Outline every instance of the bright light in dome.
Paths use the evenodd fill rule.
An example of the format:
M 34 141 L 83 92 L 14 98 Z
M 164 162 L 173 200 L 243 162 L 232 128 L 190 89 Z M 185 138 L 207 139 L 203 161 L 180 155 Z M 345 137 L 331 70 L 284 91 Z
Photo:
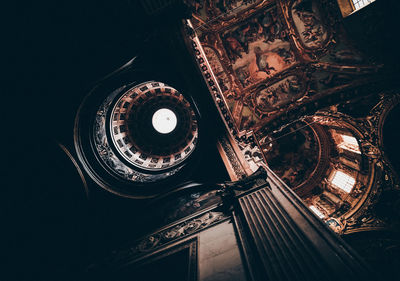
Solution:
M 167 134 L 171 132 L 176 128 L 177 122 L 177 118 L 175 114 L 172 110 L 166 108 L 162 108 L 162 109 L 157 110 L 154 114 L 152 118 L 152 124 L 155 130 L 160 133 L 163 134 Z
M 309 207 L 318 217 L 322 219 L 326 217 L 325 216 L 318 208 L 313 205 L 309 206 Z
M 348 193 L 350 193 L 352 189 L 355 184 L 356 180 L 351 176 L 341 171 L 335 171 L 335 173 L 331 182 L 333 185 L 339 188 Z

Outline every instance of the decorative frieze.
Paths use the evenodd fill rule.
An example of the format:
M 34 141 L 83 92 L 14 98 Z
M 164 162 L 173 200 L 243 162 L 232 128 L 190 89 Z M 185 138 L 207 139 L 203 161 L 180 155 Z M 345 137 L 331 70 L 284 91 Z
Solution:
M 122 264 L 129 261 L 134 260 L 148 253 L 153 252 L 169 244 L 185 238 L 196 233 L 216 224 L 227 220 L 229 216 L 217 211 L 210 211 L 185 221 L 161 230 L 146 236 L 123 249 L 113 251 L 111 257 L 107 259 L 105 263 L 108 265 L 115 265 Z

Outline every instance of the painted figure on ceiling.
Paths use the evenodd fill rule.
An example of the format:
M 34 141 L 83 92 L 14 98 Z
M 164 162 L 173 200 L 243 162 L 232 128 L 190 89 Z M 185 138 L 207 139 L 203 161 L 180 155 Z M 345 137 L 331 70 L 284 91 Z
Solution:
M 276 69 L 268 64 L 267 60 L 268 56 L 262 52 L 261 48 L 257 46 L 257 47 L 254 48 L 254 52 L 256 56 L 256 64 L 258 68 L 258 71 L 260 71 L 264 72 L 268 75 L 272 74 L 271 73 L 271 71 L 275 71 Z

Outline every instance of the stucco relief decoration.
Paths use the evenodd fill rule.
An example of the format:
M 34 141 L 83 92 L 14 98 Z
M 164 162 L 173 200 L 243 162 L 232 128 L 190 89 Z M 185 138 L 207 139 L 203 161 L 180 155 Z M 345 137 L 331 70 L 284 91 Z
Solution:
M 228 90 L 232 90 L 231 79 L 229 76 L 221 62 L 217 53 L 213 48 L 206 46 L 204 46 L 204 51 L 208 59 L 213 72 L 216 77 L 221 89 L 224 94 L 225 97 L 229 98 L 232 93 Z
M 301 40 L 304 45 L 309 48 L 321 48 L 324 44 L 328 37 L 328 33 L 323 24 L 322 23 L 321 16 L 316 1 L 308 0 L 298 0 L 293 2 L 291 12 L 292 17 L 298 32 Z
M 179 197 L 174 199 L 170 201 L 162 208 L 158 210 L 164 218 L 163 222 L 166 224 L 179 220 L 201 210 L 216 204 L 220 202 L 220 198 L 216 193 L 216 191 L 211 191 L 205 192 L 196 192 Z
M 367 213 L 362 216 L 357 217 L 353 217 L 347 220 L 346 223 L 345 233 L 350 233 L 359 231 L 377 229 L 381 229 L 388 226 L 387 225 L 383 220 L 382 220 L 378 218 L 373 214 L 369 213 Z
M 191 234 L 195 232 L 211 225 L 226 217 L 222 214 L 217 212 L 209 212 L 199 217 L 174 226 L 176 227 L 170 228 L 150 236 L 138 244 L 137 249 L 139 252 L 143 252 L 151 250 L 159 246 L 160 243 L 164 244 L 174 239 L 180 238 L 187 235 Z
M 96 117 L 93 130 L 94 138 L 94 143 L 99 156 L 109 169 L 116 173 L 126 180 L 136 182 L 153 182 L 165 178 L 174 174 L 179 171 L 182 167 L 160 174 L 153 174 L 137 171 L 124 164 L 117 156 L 112 149 L 108 140 L 106 131 L 107 125 L 107 113 L 110 109 L 113 99 L 126 87 L 124 86 L 110 94 L 101 105 L 96 113 Z
M 264 166 L 265 164 L 264 158 L 260 149 L 259 146 L 258 146 L 254 144 L 254 139 L 255 139 L 254 135 L 251 135 L 247 138 L 249 139 L 248 143 L 243 142 L 239 142 L 239 147 L 243 153 L 247 162 L 248 162 L 252 171 L 256 171 L 260 166 Z
M 94 129 L 95 139 L 95 144 L 99 154 L 102 159 L 109 167 L 128 180 L 144 182 L 147 180 L 146 176 L 137 172 L 123 164 L 119 159 L 114 153 L 111 148 L 108 142 L 106 135 L 106 114 L 108 109 L 111 105 L 113 99 L 119 92 L 119 88 L 109 96 L 104 102 L 96 113 L 96 117 Z
M 326 224 L 335 232 L 339 234 L 341 234 L 343 231 L 345 227 L 345 226 L 339 219 L 333 218 L 328 218 L 330 219 L 326 220 Z
M 217 29 L 234 21 L 236 17 L 251 12 L 251 10 L 255 9 L 264 4 L 265 0 L 186 0 L 185 2 L 192 7 L 193 13 L 193 20 L 194 26 L 199 27 L 199 25 L 203 29 Z
M 193 234 L 199 231 L 223 221 L 229 218 L 229 217 L 221 212 L 210 211 L 208 212 L 178 224 L 152 234 L 143 238 L 127 249 L 114 251 L 112 256 L 105 262 L 108 264 L 120 263 L 121 262 L 136 258 L 149 252 L 156 250 L 169 243 Z

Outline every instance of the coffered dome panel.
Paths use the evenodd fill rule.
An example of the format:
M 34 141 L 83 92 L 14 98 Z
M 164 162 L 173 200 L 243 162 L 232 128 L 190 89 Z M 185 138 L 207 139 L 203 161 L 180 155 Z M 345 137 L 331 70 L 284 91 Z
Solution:
M 162 82 L 148 81 L 147 82 L 127 84 L 117 89 L 111 85 L 102 85 L 91 92 L 84 101 L 76 117 L 75 128 L 75 144 L 78 155 L 85 169 L 94 181 L 104 189 L 122 196 L 136 198 L 148 198 L 169 190 L 169 186 L 182 175 L 187 172 L 197 154 L 199 137 L 198 114 L 195 107 L 176 89 Z

